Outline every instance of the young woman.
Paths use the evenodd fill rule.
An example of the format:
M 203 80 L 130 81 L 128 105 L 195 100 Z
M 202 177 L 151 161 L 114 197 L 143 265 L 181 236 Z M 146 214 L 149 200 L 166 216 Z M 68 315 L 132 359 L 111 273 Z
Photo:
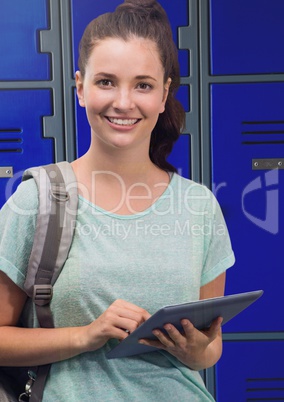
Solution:
M 235 262 L 226 227 L 220 209 L 211 192 L 204 187 L 178 176 L 166 159 L 183 126 L 184 112 L 174 96 L 179 84 L 179 72 L 176 49 L 173 42 L 169 23 L 162 7 L 155 0 L 129 0 L 120 5 L 115 12 L 103 15 L 90 23 L 81 39 L 79 67 L 76 77 L 77 92 L 80 105 L 85 108 L 91 129 L 91 144 L 87 153 L 72 164 L 79 186 L 79 210 L 73 242 L 67 261 L 54 287 L 54 295 L 51 305 L 56 329 L 39 329 L 26 300 L 23 285 L 34 234 L 35 215 L 15 213 L 11 205 L 19 205 L 26 211 L 34 211 L 38 204 L 35 183 L 31 180 L 21 184 L 13 197 L 13 204 L 9 202 L 3 207 L 0 216 L 0 301 L 1 305 L 0 326 L 0 366 L 35 366 L 53 362 L 44 393 L 44 401 L 158 401 L 184 400 L 205 402 L 213 400 L 205 388 L 198 371 L 213 365 L 220 359 L 222 349 L 221 318 L 216 319 L 207 331 L 199 331 L 187 320 L 182 321 L 183 331 L 179 331 L 169 322 L 165 327 L 166 332 L 155 330 L 156 340 L 142 339 L 141 343 L 156 346 L 158 351 L 126 358 L 107 360 L 106 353 L 118 342 L 125 338 L 162 306 L 224 295 L 225 270 Z M 20 317 L 26 328 L 17 327 Z

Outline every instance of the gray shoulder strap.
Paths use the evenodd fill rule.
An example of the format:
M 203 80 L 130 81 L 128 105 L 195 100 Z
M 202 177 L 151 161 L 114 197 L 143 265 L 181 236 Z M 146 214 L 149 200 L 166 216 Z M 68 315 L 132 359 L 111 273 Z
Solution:
M 27 294 L 31 297 L 40 298 L 41 286 L 43 293 L 45 285 L 53 285 L 55 282 L 66 259 L 70 248 L 74 232 L 77 213 L 77 206 L 78 202 L 76 177 L 71 166 L 68 162 L 61 162 L 59 163 L 29 169 L 24 173 L 23 180 L 33 177 L 38 187 L 39 206 L 34 241 L 25 282 L 25 289 Z M 35 295 L 34 285 L 37 286 L 38 295 Z
M 28 169 L 23 176 L 23 181 L 33 177 L 38 187 L 39 205 L 34 240 L 30 258 L 24 287 L 26 292 L 33 300 L 35 304 L 37 317 L 41 327 L 50 328 L 54 327 L 53 317 L 50 307 L 53 291 L 53 286 L 67 258 L 72 241 L 76 221 L 78 201 L 76 178 L 70 164 L 66 162 L 59 163 Z M 38 402 L 42 401 L 43 393 L 45 384 L 51 365 L 47 364 L 33 369 L 36 373 L 36 380 L 33 385 L 31 391 L 30 402 Z

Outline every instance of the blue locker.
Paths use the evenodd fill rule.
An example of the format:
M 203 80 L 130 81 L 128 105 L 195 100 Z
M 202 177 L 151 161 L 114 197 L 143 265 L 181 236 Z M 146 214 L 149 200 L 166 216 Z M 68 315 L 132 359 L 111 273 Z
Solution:
M 284 27 L 283 23 L 284 13 L 284 0 L 210 0 L 211 13 L 211 75 L 249 74 L 284 73 L 284 54 L 283 49 Z
M 14 170 L 14 175 L 11 179 L 1 177 L 0 182 L 1 187 L 0 196 L 0 207 L 15 189 L 20 180 L 23 170 L 29 167 L 51 162 L 54 158 L 54 145 L 52 139 L 43 139 L 42 124 L 42 117 L 47 116 L 52 114 L 51 99 L 51 91 L 47 90 L 0 90 L 0 166 L 12 166 Z
M 11 0 L 1 0 L 0 47 L 1 60 L 0 67 L 0 80 L 14 81 L 51 80 L 50 55 L 39 53 L 40 49 L 40 43 L 39 30 L 49 29 L 47 2 L 46 0 L 27 0 L 23 1 Z
M 191 178 L 191 168 L 189 155 L 191 155 L 191 136 L 188 134 L 183 134 L 176 143 L 173 148 L 172 152 L 168 158 L 168 161 L 174 166 L 175 166 L 181 176 L 188 178 Z
M 85 27 L 92 19 L 101 14 L 115 9 L 121 2 L 120 0 L 114 0 L 106 2 L 92 2 L 90 8 L 90 0 L 72 0 L 73 38 L 74 72 L 77 68 L 79 42 Z M 183 176 L 190 177 L 190 162 L 188 156 L 190 152 L 191 143 L 189 134 L 183 134 L 175 146 L 172 154 L 168 160 L 175 166 Z M 165 0 L 160 2 L 167 12 L 172 25 L 174 38 L 177 41 L 179 26 L 186 26 L 188 23 L 188 5 L 186 0 L 179 2 L 178 6 Z M 78 156 L 84 154 L 89 147 L 90 139 L 90 129 L 85 114 L 85 110 L 81 108 L 76 99 L 76 114 L 77 144 Z M 185 50 L 179 50 L 179 58 L 181 66 L 181 75 L 188 75 L 189 71 L 189 65 L 188 52 Z M 184 106 L 186 111 L 190 111 L 188 88 L 185 86 L 180 88 L 179 92 L 177 96 Z
M 230 332 L 255 331 L 284 331 L 284 321 L 280 318 L 278 310 L 270 308 L 277 303 L 282 303 L 282 287 L 283 265 L 281 255 L 283 244 L 283 199 L 283 170 L 254 170 L 252 164 L 253 158 L 281 158 L 284 154 L 284 132 L 283 128 L 284 114 L 283 104 L 284 98 L 284 83 L 260 84 L 214 84 L 211 89 L 212 101 L 212 177 L 214 189 L 227 221 L 237 259 L 236 265 L 227 272 L 227 293 L 235 293 L 248 290 L 263 289 L 265 294 L 258 302 L 225 326 L 223 331 Z
M 238 342 L 224 342 L 224 352 L 222 357 L 217 366 L 217 370 L 216 374 L 217 380 L 217 402 L 251 402 L 256 401 L 261 402 L 284 401 L 284 382 L 283 373 L 284 345 L 284 341 L 262 341 L 256 342 L 240 341 Z

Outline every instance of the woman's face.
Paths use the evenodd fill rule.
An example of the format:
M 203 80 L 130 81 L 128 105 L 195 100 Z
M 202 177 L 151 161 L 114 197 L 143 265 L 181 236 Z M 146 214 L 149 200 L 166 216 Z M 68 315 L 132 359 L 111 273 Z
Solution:
M 160 115 L 164 110 L 171 79 L 164 83 L 164 72 L 156 45 L 153 41 L 135 37 L 125 41 L 118 38 L 108 38 L 98 42 L 95 46 L 87 63 L 84 77 L 77 71 L 76 76 L 76 83 L 79 102 L 81 106 L 85 107 L 92 134 L 92 142 L 115 149 L 125 148 L 129 149 L 145 147 L 148 153 L 151 133 Z

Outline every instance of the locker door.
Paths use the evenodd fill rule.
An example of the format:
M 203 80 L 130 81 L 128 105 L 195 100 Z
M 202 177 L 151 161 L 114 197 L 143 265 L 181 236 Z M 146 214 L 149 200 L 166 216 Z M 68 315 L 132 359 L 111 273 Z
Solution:
M 256 390 L 249 393 L 250 385 L 245 377 L 246 373 L 240 366 L 245 366 L 244 355 L 250 366 L 250 378 L 263 379 L 258 393 L 283 396 L 275 384 L 270 386 L 276 388 L 270 393 L 260 392 L 269 378 L 283 378 L 283 371 L 280 362 L 284 357 L 284 343 L 278 341 L 283 335 L 284 327 L 281 310 L 283 303 L 283 274 L 281 252 L 283 245 L 283 230 L 284 174 L 282 169 L 271 169 L 270 165 L 282 166 L 284 150 L 283 101 L 284 83 L 263 83 L 259 84 L 212 84 L 212 148 L 213 182 L 228 225 L 237 259 L 235 266 L 227 272 L 227 294 L 256 289 L 264 289 L 264 295 L 260 300 L 224 326 L 224 338 L 231 341 L 224 349 L 223 357 L 217 365 L 217 377 L 218 402 L 226 402 L 228 393 L 235 387 L 239 390 L 234 393 L 235 400 L 250 400 L 249 395 L 258 396 Z M 265 351 L 265 364 L 256 364 L 257 360 Z M 237 342 L 238 338 L 250 339 L 249 346 L 245 348 L 245 342 Z M 228 369 L 235 380 L 225 381 Z M 273 400 L 262 398 L 257 400 Z M 245 394 L 247 399 L 242 399 Z
M 211 30 L 212 34 L 211 39 L 212 48 L 211 57 L 211 71 L 213 75 L 265 74 L 278 73 L 283 73 L 284 69 L 284 59 L 282 43 L 282 38 L 284 37 L 283 14 L 283 0 L 210 0 L 211 14 Z
M 24 81 L 47 80 L 51 79 L 50 60 L 50 55 L 39 52 L 39 30 L 48 29 L 48 10 L 46 0 L 25 0 L 24 2 L 19 0 L 1 0 L 0 49 L 1 58 L 0 69 L 0 81 Z
M 284 154 L 284 112 L 283 107 L 284 95 L 284 83 L 265 83 L 261 84 L 220 84 L 212 85 L 212 149 L 213 183 L 228 224 L 237 258 L 236 266 L 227 272 L 227 293 L 257 289 L 264 289 L 264 295 L 256 304 L 227 324 L 224 330 L 232 332 L 245 331 L 284 331 L 284 321 L 279 319 L 279 311 L 270 307 L 281 304 L 283 287 L 280 279 L 283 273 L 280 251 L 283 240 L 284 217 L 283 212 L 283 170 L 272 170 L 268 167 L 260 171 L 253 160 L 281 159 Z M 263 311 L 269 312 L 267 319 L 263 319 Z
M 256 401 L 261 402 L 284 401 L 284 395 L 283 360 L 284 341 L 261 341 L 257 342 L 243 341 L 235 342 L 224 342 L 224 354 L 222 360 L 222 364 L 219 369 L 217 378 L 219 385 L 216 398 L 217 402 L 251 402 Z

